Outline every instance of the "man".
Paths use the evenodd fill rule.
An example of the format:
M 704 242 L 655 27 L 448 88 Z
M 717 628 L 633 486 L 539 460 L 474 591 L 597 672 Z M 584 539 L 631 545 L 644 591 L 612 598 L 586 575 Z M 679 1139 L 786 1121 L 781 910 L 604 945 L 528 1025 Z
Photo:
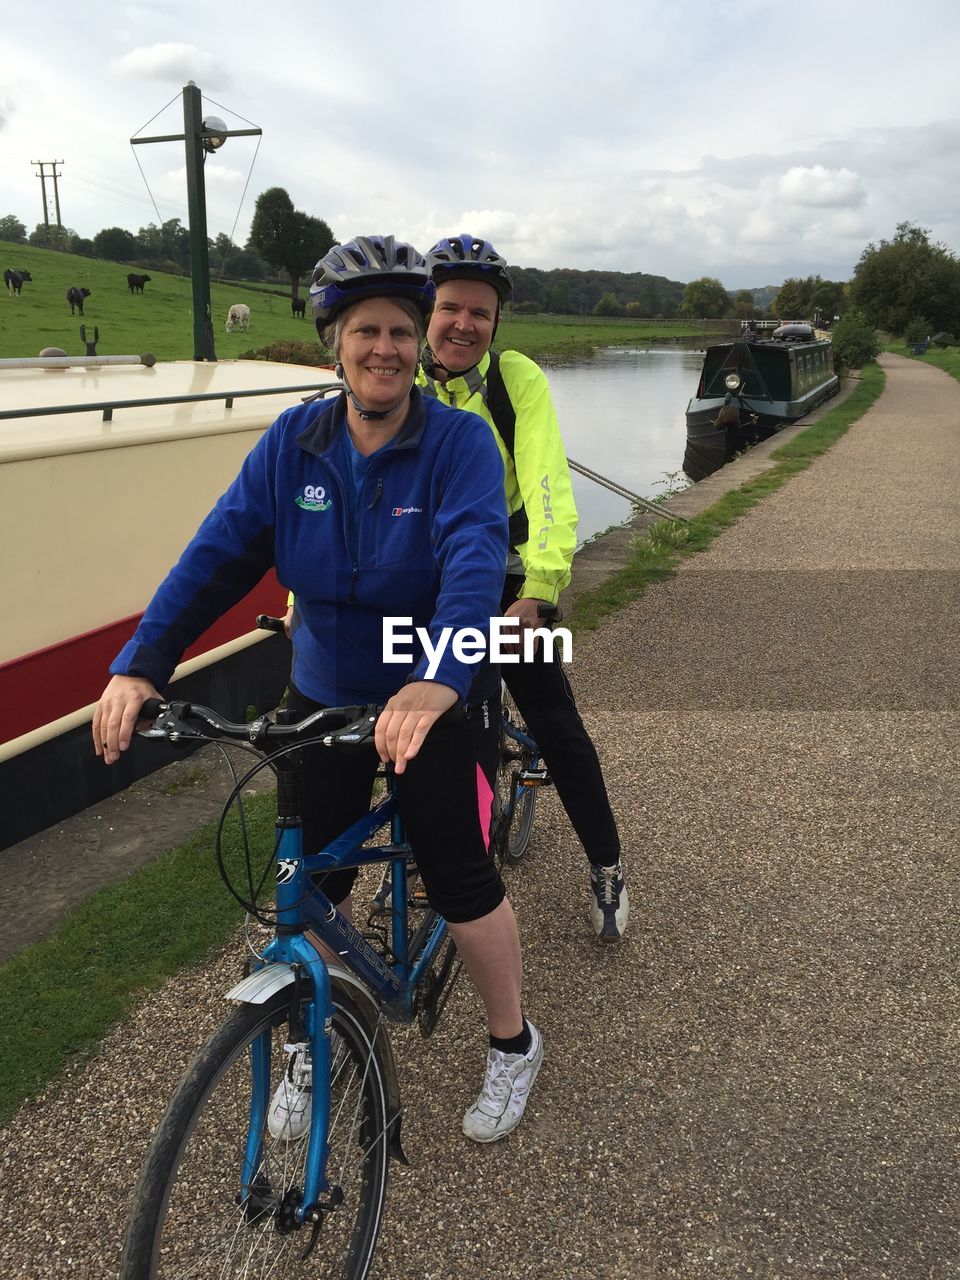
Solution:
M 504 459 L 506 498 L 511 520 L 511 547 L 501 608 L 505 616 L 519 619 L 520 631 L 538 626 L 538 603 L 556 604 L 561 590 L 569 583 L 576 544 L 577 517 L 565 452 L 545 375 L 535 363 L 516 351 L 490 352 L 502 305 L 513 293 L 505 262 L 488 242 L 466 235 L 442 240 L 426 255 L 438 292 L 429 326 L 421 380 L 425 392 L 454 407 L 475 412 L 489 423 Z M 504 681 L 540 748 L 560 798 L 590 862 L 591 920 L 598 938 L 618 942 L 627 926 L 629 904 L 620 861 L 620 843 L 595 747 L 585 729 L 560 660 L 549 662 L 541 651 L 533 661 L 501 666 Z

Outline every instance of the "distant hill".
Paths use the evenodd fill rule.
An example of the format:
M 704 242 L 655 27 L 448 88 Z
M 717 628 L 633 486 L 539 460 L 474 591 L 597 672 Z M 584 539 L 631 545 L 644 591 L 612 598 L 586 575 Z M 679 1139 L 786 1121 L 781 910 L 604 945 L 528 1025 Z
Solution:
M 752 294 L 755 306 L 759 309 L 766 310 L 770 309 L 780 290 L 780 285 L 768 285 L 758 288 L 752 288 L 749 290 Z

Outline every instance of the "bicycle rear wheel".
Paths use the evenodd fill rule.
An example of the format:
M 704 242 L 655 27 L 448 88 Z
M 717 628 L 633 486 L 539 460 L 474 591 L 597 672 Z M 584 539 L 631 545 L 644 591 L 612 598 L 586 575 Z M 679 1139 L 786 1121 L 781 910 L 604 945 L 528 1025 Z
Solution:
M 519 786 L 519 775 L 535 766 L 537 761 L 530 749 L 517 742 L 507 731 L 510 725 L 526 733 L 526 727 L 511 696 L 503 691 L 502 720 L 497 780 L 499 815 L 495 832 L 495 846 L 504 862 L 518 863 L 527 851 L 534 821 L 537 793 L 535 788 Z
M 328 1177 L 334 1201 L 342 1191 L 342 1202 L 324 1215 L 315 1247 L 306 1259 L 301 1257 L 311 1240 L 312 1226 L 295 1226 L 291 1209 L 301 1202 L 309 1129 L 300 1140 L 274 1139 L 264 1125 L 260 1138 L 260 1156 L 252 1187 L 241 1196 L 242 1165 L 248 1141 L 253 1077 L 251 1052 L 269 1047 L 271 1097 L 289 1060 L 282 1047 L 289 1041 L 290 993 L 281 992 L 264 1005 L 237 1007 L 202 1049 L 177 1088 L 150 1147 L 134 1194 L 121 1267 L 121 1280 L 211 1280 L 223 1277 L 260 1275 L 361 1280 L 368 1275 L 384 1207 L 388 1160 L 387 1092 L 379 1053 L 350 994 L 333 986 Z

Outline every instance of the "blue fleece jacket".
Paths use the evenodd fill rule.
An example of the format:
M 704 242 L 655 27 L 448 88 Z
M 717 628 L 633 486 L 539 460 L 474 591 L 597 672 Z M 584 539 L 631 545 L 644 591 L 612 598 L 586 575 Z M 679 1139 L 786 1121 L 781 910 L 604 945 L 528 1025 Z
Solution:
M 297 598 L 292 679 L 303 695 L 330 705 L 385 701 L 408 680 L 424 678 L 428 663 L 419 642 L 395 647 L 413 655 L 406 664 L 383 663 L 383 617 L 411 617 L 436 646 L 443 628 L 475 627 L 487 635 L 491 618 L 498 615 L 508 545 L 503 465 L 488 425 L 474 414 L 449 408 L 415 390 L 403 429 L 370 463 L 357 502 L 351 478 L 343 474 L 338 434 L 346 430 L 344 396 L 287 409 L 267 430 L 152 599 L 136 632 L 110 667 L 111 673 L 145 676 L 162 689 L 186 648 L 221 614 L 243 597 L 272 565 Z M 434 677 L 471 702 L 497 693 L 497 676 L 488 663 L 464 664 L 449 643 Z

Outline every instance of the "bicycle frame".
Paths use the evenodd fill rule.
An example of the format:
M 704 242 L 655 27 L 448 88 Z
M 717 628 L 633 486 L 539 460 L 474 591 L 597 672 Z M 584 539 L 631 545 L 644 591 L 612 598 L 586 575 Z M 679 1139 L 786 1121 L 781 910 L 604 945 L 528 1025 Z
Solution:
M 388 777 L 388 796 L 317 853 L 304 854 L 301 827 L 278 823 L 276 904 L 278 933 L 262 952 L 262 964 L 227 995 L 233 999 L 258 1003 L 283 986 L 298 983 L 301 972 L 308 973 L 314 997 L 307 1005 L 304 1032 L 318 1079 L 330 1078 L 330 1037 L 333 1009 L 329 973 L 324 958 L 304 932 L 308 927 L 378 999 L 379 1013 L 393 1021 L 410 1022 L 414 1017 L 414 995 L 446 934 L 446 921 L 431 909 L 415 935 L 408 937 L 407 858 L 410 854 L 399 815 L 394 778 Z M 341 868 L 359 867 L 389 861 L 391 866 L 390 950 L 393 962 L 381 956 L 311 880 L 313 874 Z M 262 1161 L 262 1144 L 269 1105 L 270 1051 L 266 1036 L 252 1050 L 251 1115 L 241 1183 L 243 1195 L 249 1194 Z M 328 1096 L 322 1090 L 314 1094 L 302 1202 L 296 1213 L 301 1222 L 329 1187 L 324 1165 L 330 1117 Z M 390 843 L 370 849 L 361 847 L 374 833 L 390 825 Z
M 521 729 L 511 720 L 504 716 L 501 722 L 503 734 L 519 747 L 527 749 L 536 762 L 542 759 L 539 746 L 526 728 Z M 540 783 L 530 786 L 523 781 L 522 773 L 518 770 L 514 776 L 515 780 L 507 810 L 503 815 L 507 819 L 513 811 L 521 795 L 528 790 L 534 790 Z

